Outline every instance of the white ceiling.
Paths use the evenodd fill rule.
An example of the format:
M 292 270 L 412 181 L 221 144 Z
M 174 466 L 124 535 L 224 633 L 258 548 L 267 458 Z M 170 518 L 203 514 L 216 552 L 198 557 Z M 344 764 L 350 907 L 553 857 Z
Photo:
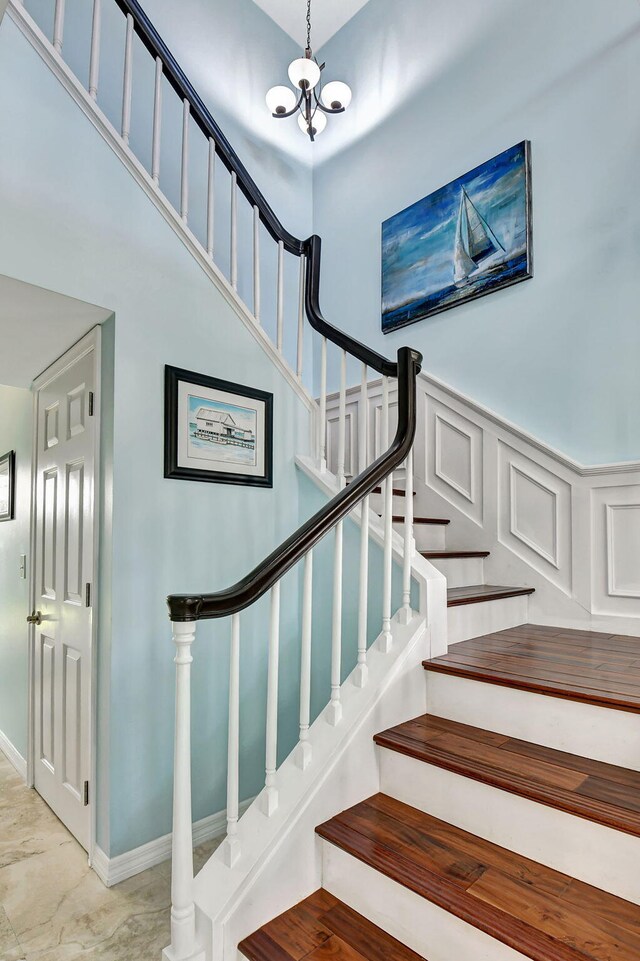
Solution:
M 29 388 L 35 377 L 45 369 L 95 325 L 107 319 L 112 312 L 60 294 L 0 275 L 0 384 L 14 387 Z
M 317 50 L 341 29 L 359 10 L 365 6 L 368 0 L 312 0 L 312 42 L 314 50 Z M 303 48 L 306 43 L 306 0 L 254 0 L 254 2 Z

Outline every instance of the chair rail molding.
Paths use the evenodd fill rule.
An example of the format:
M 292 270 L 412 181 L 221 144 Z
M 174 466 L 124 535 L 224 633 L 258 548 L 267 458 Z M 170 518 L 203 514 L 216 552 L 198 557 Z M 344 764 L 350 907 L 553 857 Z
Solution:
M 495 583 L 519 583 L 537 588 L 530 601 L 530 617 L 536 622 L 633 634 L 640 633 L 640 461 L 592 465 L 581 464 L 423 370 L 418 379 L 418 422 L 415 446 L 415 511 L 451 518 L 447 547 L 491 551 L 485 562 L 486 579 Z M 347 389 L 346 406 L 351 418 L 351 447 L 357 449 L 359 423 L 367 423 L 359 413 L 361 390 L 356 386 Z M 382 392 L 381 379 L 368 384 L 369 423 L 373 423 Z M 327 396 L 327 423 L 338 423 L 338 394 Z M 335 470 L 335 444 L 328 445 L 328 470 Z M 390 407 L 396 402 L 392 391 Z

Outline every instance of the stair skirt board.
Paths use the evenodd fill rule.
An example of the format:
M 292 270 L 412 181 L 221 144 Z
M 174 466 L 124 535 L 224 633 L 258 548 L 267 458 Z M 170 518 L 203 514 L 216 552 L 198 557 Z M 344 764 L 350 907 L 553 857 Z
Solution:
M 529 595 L 518 595 L 511 597 L 477 603 L 472 603 L 448 608 L 447 613 L 449 647 L 458 642 L 520 625 L 528 621 Z
M 555 697 L 426 670 L 428 713 L 475 726 L 480 725 L 485 729 L 566 752 L 639 771 L 640 767 L 640 725 L 636 714 L 565 698 Z
M 384 875 L 327 841 L 323 841 L 323 887 L 329 892 L 411 949 L 432 961 L 520 961 L 527 956 L 495 939 Z
M 381 791 L 422 811 L 526 857 L 640 905 L 640 838 L 559 810 L 385 748 L 380 747 Z

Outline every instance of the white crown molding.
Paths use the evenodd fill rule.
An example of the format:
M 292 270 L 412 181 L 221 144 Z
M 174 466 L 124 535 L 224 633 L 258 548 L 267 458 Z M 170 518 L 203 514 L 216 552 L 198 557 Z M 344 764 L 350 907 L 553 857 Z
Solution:
M 27 776 L 27 763 L 25 759 L 5 734 L 0 729 L 0 750 L 6 757 L 13 766 L 22 779 L 26 782 Z
M 110 887 L 161 863 L 169 859 L 172 852 L 172 834 L 170 833 L 110 859 L 101 848 L 96 845 L 91 863 L 92 868 L 106 886 Z M 193 846 L 196 847 L 211 840 L 225 836 L 227 826 L 226 811 L 221 811 L 198 821 L 193 824 Z M 240 816 L 244 813 L 253 802 L 253 798 L 240 803 Z
M 315 414 L 317 409 L 313 399 L 263 329 L 257 323 L 230 283 L 211 259 L 195 236 L 162 193 L 153 179 L 125 143 L 107 118 L 77 79 L 26 10 L 19 0 L 9 0 L 7 11 L 8 15 L 102 137 L 108 144 L 203 270 L 211 280 L 311 414 Z
M 423 371 L 419 376 L 419 380 L 442 392 L 468 409 L 531 446 L 579 476 L 584 477 L 636 472 L 640 470 L 640 460 L 617 462 L 593 465 L 584 465 L 564 454 L 497 413 L 470 398 L 438 378 Z M 382 379 L 376 379 L 368 383 L 369 396 L 373 397 L 381 391 Z M 360 384 L 348 387 L 346 394 L 348 398 L 361 394 Z M 339 391 L 327 395 L 328 408 L 339 402 Z

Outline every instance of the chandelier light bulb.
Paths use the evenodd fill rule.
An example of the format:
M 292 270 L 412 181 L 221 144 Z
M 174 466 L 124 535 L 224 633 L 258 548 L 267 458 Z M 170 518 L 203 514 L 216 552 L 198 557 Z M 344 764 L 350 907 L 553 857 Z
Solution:
M 345 83 L 341 81 L 331 81 L 324 86 L 321 97 L 323 105 L 329 109 L 346 109 L 351 102 L 352 96 L 352 92 L 349 86 Z
M 289 78 L 294 87 L 300 89 L 312 89 L 317 85 L 320 79 L 320 69 L 317 63 L 312 59 L 304 57 L 295 60 L 290 64 L 288 72 Z
M 282 85 L 271 87 L 266 96 L 266 101 L 269 111 L 273 114 L 280 115 L 288 113 L 295 108 L 297 101 L 294 91 L 289 87 Z
M 326 115 L 319 111 L 316 111 L 311 122 L 312 131 L 315 136 L 319 135 L 326 128 L 327 122 Z M 309 131 L 306 119 L 301 113 L 298 118 L 298 123 L 300 128 L 303 133 L 308 134 Z

